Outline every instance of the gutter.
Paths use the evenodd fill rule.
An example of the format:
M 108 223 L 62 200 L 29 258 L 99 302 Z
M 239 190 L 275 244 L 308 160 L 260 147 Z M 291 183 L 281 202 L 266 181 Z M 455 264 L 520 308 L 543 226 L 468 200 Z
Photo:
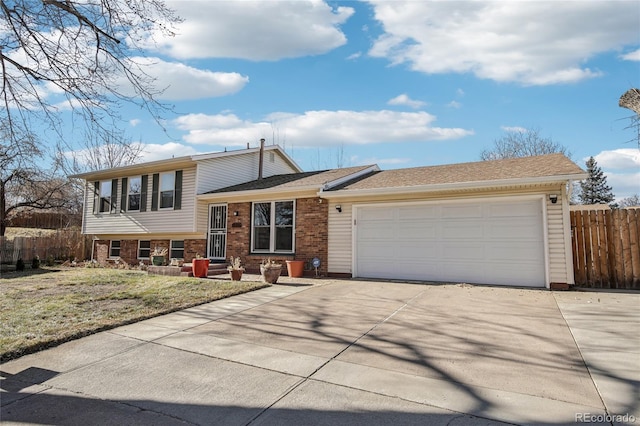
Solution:
M 588 173 L 579 173 L 581 174 L 561 175 L 531 178 L 526 178 L 508 179 L 485 181 L 462 182 L 421 185 L 402 187 L 390 187 L 359 189 L 346 189 L 335 191 L 320 190 L 317 196 L 328 199 L 334 199 L 382 195 L 397 195 L 404 194 L 436 192 L 451 190 L 472 189 L 488 188 L 499 186 L 527 185 L 587 179 Z

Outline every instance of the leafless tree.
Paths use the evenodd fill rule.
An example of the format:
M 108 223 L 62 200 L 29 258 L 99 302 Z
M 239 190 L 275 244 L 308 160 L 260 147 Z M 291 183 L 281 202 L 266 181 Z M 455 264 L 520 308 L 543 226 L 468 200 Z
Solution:
M 1 123 L 0 129 L 0 236 L 4 236 L 9 219 L 20 210 L 31 209 L 46 210 L 63 208 L 68 206 L 72 191 L 70 184 L 55 162 L 51 168 L 45 168 L 40 164 L 45 154 L 38 145 L 32 133 L 22 131 L 19 143 L 14 143 L 9 135 L 10 131 L 7 123 Z M 13 132 L 14 138 L 16 128 Z
M 640 207 L 640 196 L 639 194 L 635 194 L 633 195 L 625 198 L 621 200 L 617 203 L 619 208 Z
M 1 73 L 0 102 L 4 105 L 0 110 L 0 120 L 8 125 L 10 140 L 15 143 L 21 140 L 22 133 L 19 129 L 30 128 L 37 123 L 61 132 L 60 112 L 69 109 L 73 114 L 92 127 L 107 131 L 119 122 L 118 106 L 124 101 L 141 105 L 157 117 L 164 106 L 156 100 L 157 91 L 153 85 L 154 81 L 144 70 L 142 57 L 150 35 L 160 32 L 171 35 L 173 25 L 180 19 L 160 0 L 0 0 L 0 67 Z
M 565 147 L 549 138 L 541 137 L 539 129 L 527 129 L 525 130 L 516 130 L 508 131 L 502 136 L 494 141 L 493 149 L 483 150 L 480 155 L 481 160 L 491 160 L 532 156 L 554 153 L 562 153 L 571 158 L 571 154 Z

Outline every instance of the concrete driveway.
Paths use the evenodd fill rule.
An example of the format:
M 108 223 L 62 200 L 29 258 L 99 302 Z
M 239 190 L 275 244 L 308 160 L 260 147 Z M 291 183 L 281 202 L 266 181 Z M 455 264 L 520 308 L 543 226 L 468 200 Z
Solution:
M 640 343 L 638 338 L 640 294 L 549 291 L 463 285 L 432 285 L 346 280 L 312 280 L 284 278 L 275 286 L 104 332 L 2 365 L 2 424 L 188 424 L 271 425 L 294 424 L 422 424 L 571 424 L 582 421 L 604 424 L 640 422 Z

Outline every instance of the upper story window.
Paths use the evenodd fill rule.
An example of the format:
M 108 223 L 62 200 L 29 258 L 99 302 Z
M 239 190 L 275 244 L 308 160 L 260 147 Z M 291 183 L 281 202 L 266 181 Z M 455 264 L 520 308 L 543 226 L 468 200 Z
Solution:
M 99 202 L 99 212 L 103 213 L 104 212 L 111 212 L 112 201 L 116 201 L 112 199 L 112 181 L 110 180 L 100 181 L 100 186 L 99 193 L 100 191 Z
M 141 176 L 137 176 L 128 179 L 128 198 L 127 196 L 128 210 L 131 211 L 139 211 L 141 202 L 142 182 Z
M 168 173 L 160 173 L 160 208 L 174 208 L 175 172 L 170 172 Z
M 252 252 L 292 253 L 294 248 L 294 219 L 295 207 L 293 201 L 276 201 L 274 202 L 262 202 L 253 204 L 252 215 Z

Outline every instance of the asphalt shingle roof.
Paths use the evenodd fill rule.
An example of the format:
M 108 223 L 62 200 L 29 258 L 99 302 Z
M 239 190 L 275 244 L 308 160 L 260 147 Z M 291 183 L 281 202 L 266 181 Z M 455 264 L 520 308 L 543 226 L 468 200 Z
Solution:
M 404 187 L 453 183 L 491 181 L 556 176 L 580 174 L 585 172 L 564 155 L 558 153 L 538 156 L 497 160 L 411 168 L 381 171 L 373 173 L 365 178 L 349 182 L 331 189 L 334 190 L 369 189 Z
M 244 191 L 268 189 L 292 189 L 311 186 L 317 186 L 319 190 L 325 183 L 337 180 L 370 167 L 370 165 L 318 171 L 277 175 L 272 176 L 207 192 L 207 194 Z

